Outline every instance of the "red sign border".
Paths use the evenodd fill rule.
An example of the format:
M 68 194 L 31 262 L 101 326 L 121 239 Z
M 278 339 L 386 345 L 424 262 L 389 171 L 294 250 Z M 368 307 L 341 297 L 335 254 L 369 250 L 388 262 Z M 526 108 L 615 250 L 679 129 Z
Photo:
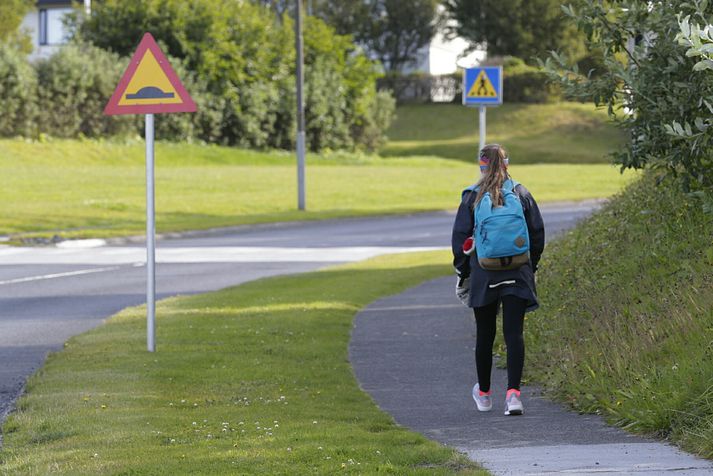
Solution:
M 197 106 L 183 85 L 151 34 L 147 32 L 143 37 L 130 61 L 128 66 L 104 110 L 104 115 L 141 114 L 164 113 L 193 112 L 197 111 Z M 150 50 L 153 54 L 183 103 L 140 105 L 118 105 L 147 50 Z

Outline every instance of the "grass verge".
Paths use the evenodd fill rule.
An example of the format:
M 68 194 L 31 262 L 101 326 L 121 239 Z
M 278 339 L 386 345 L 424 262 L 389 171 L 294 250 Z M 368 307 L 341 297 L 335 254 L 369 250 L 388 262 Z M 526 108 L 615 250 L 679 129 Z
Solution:
M 669 439 L 691 452 L 713 459 L 713 285 L 713 216 L 704 214 L 699 204 L 679 192 L 669 182 L 657 187 L 652 177 L 647 177 L 627 189 L 600 212 L 548 248 L 540 268 L 539 286 L 542 309 L 529 318 L 525 327 L 531 378 L 544 383 L 550 394 L 585 412 L 602 413 L 611 422 L 636 432 Z
M 501 143 L 507 148 L 514 163 L 522 164 L 545 163 L 609 163 L 608 154 L 625 144 L 626 136 L 608 122 L 606 111 L 595 109 L 591 104 L 565 103 L 554 104 L 507 104 L 487 110 L 487 131 L 488 141 Z M 478 109 L 451 104 L 401 105 L 397 111 L 397 119 L 387 133 L 390 142 L 379 151 L 382 156 L 395 156 L 430 155 L 473 162 L 477 153 L 478 135 Z
M 474 165 L 438 158 L 387 159 L 349 154 L 309 155 L 307 171 L 307 212 L 296 211 L 296 171 L 293 154 L 281 152 L 256 152 L 225 147 L 162 143 L 157 145 L 156 194 L 157 228 L 160 233 L 279 221 L 304 220 L 451 209 L 457 206 L 461 190 L 475 180 L 478 168 Z M 98 238 L 143 234 L 145 226 L 144 151 L 142 143 L 123 144 L 88 141 L 55 141 L 47 143 L 31 143 L 13 140 L 0 140 L 0 174 L 3 178 L 0 196 L 5 211 L 0 217 L 0 235 L 10 235 L 17 241 L 30 237 L 59 235 L 64 238 Z M 558 164 L 525 166 L 515 162 L 511 170 L 518 180 L 525 183 L 539 201 L 572 200 L 606 197 L 618 191 L 632 175 L 621 176 L 614 167 L 604 164 L 574 165 Z
M 5 445 L 0 455 L 0 472 L 10 474 L 43 474 L 53 472 L 85 474 L 368 474 L 378 472 L 390 474 L 486 474 L 460 454 L 398 426 L 359 389 L 348 361 L 347 349 L 353 317 L 360 308 L 382 296 L 397 293 L 426 280 L 451 273 L 446 252 L 381 257 L 357 264 L 291 277 L 272 278 L 205 295 L 169 299 L 158 304 L 157 354 L 145 352 L 144 308 L 128 308 L 101 327 L 70 340 L 63 351 L 50 356 L 45 366 L 29 381 L 26 394 L 4 426 Z

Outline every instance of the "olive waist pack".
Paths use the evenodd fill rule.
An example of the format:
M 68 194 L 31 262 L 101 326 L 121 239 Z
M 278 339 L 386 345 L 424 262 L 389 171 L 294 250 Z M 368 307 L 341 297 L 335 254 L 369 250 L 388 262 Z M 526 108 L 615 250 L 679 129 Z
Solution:
M 482 268 L 488 270 L 504 270 L 515 269 L 529 262 L 529 235 L 522 205 L 514 190 L 518 183 L 508 178 L 503 184 L 502 190 L 503 198 L 503 205 L 494 207 L 489 192 L 484 194 L 474 210 L 474 226 L 473 239 L 479 263 Z M 467 189 L 477 193 L 478 188 L 474 186 Z

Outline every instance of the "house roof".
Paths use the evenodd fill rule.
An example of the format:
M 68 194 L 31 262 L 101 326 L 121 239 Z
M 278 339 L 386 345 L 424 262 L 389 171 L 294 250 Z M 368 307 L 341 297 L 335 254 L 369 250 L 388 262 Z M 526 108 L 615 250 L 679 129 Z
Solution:
M 77 2 L 73 0 L 37 0 L 37 7 L 56 6 L 70 6 Z

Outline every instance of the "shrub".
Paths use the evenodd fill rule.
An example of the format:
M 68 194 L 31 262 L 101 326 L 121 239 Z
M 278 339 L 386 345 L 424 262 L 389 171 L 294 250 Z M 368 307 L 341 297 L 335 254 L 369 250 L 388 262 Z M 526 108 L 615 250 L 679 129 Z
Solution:
M 38 123 L 41 132 L 60 137 L 75 137 L 79 135 L 94 137 L 130 133 L 134 128 L 137 120 L 132 116 L 104 116 L 103 111 L 107 101 L 113 92 L 128 61 L 120 59 L 117 55 L 88 44 L 73 43 L 65 46 L 52 56 L 37 63 L 38 93 L 38 101 L 41 106 Z
M 424 73 L 417 72 L 406 74 L 402 74 L 398 72 L 390 72 L 378 79 L 378 88 L 383 91 L 388 91 L 396 98 L 399 103 L 425 103 L 431 101 L 431 96 L 432 84 L 435 77 Z
M 0 44 L 0 112 L 0 135 L 5 136 L 21 135 L 26 136 L 36 136 L 35 120 L 37 112 L 36 96 L 37 92 L 37 82 L 35 72 L 26 59 L 26 55 L 17 49 L 7 45 Z
M 549 78 L 546 72 L 540 68 L 528 65 L 521 59 L 514 57 L 508 57 L 505 61 L 503 69 L 503 97 L 505 102 L 532 103 L 544 103 L 553 102 L 560 99 L 560 94 L 559 89 L 556 85 L 549 83 Z
M 601 52 L 603 67 L 600 74 L 589 76 L 561 54 L 554 53 L 542 63 L 552 79 L 560 84 L 568 96 L 591 101 L 598 106 L 606 106 L 611 117 L 631 138 L 628 146 L 614 153 L 614 160 L 624 168 L 652 168 L 680 178 L 684 190 L 713 197 L 713 160 L 713 136 L 710 119 L 713 109 L 710 99 L 713 94 L 713 76 L 693 72 L 702 51 L 691 50 L 678 34 L 683 26 L 678 20 L 689 17 L 696 23 L 710 24 L 713 19 L 713 4 L 707 1 L 685 2 L 642 2 L 635 0 L 623 0 L 604 6 L 597 0 L 582 0 L 577 8 L 563 7 L 565 13 L 587 37 L 588 46 L 595 47 Z M 689 34 L 693 31 L 689 23 L 685 29 Z M 699 30 L 697 42 L 701 42 Z
M 559 89 L 556 85 L 548 84 L 549 79 L 547 75 L 542 69 L 528 65 L 521 59 L 514 57 L 507 57 L 504 62 L 503 97 L 505 102 L 530 103 L 546 103 L 556 101 L 560 99 Z M 419 73 L 405 75 L 391 74 L 379 80 L 380 86 L 393 92 L 400 102 L 428 102 L 439 89 L 453 92 L 453 102 L 460 104 L 462 100 L 463 70 L 450 75 L 430 75 Z
M 368 151 L 374 151 L 380 148 L 388 139 L 384 132 L 388 129 L 395 117 L 396 101 L 392 95 L 385 91 L 381 91 L 374 95 L 364 96 L 357 108 L 357 110 L 365 109 L 366 113 L 358 117 L 352 126 L 352 135 L 356 143 L 360 145 Z
M 225 101 L 221 98 L 210 94 L 207 90 L 207 82 L 188 70 L 180 59 L 168 57 L 169 62 L 184 86 L 197 106 L 197 112 L 186 114 L 158 114 L 155 119 L 156 137 L 165 140 L 176 140 L 189 141 L 196 139 L 208 142 L 219 142 L 221 135 L 221 126 Z M 139 127 L 143 132 L 143 120 Z
M 181 60 L 187 88 L 199 105 L 199 113 L 192 118 L 160 119 L 156 124 L 168 135 L 177 138 L 197 137 L 205 141 L 259 148 L 271 147 L 294 148 L 296 123 L 294 28 L 287 15 L 278 22 L 273 13 L 265 7 L 247 2 L 214 2 L 207 0 L 195 0 L 189 3 L 177 0 L 107 0 L 96 5 L 91 18 L 80 25 L 78 34 L 103 48 L 125 55 L 131 54 L 142 31 L 151 31 L 168 54 Z M 308 17 L 304 31 L 305 51 L 305 98 L 308 147 L 313 150 L 332 148 L 370 147 L 382 139 L 374 137 L 379 127 L 382 135 L 389 123 L 388 101 L 377 96 L 375 65 L 356 49 L 350 37 L 338 35 L 320 19 Z M 376 110 L 376 103 L 386 110 Z

